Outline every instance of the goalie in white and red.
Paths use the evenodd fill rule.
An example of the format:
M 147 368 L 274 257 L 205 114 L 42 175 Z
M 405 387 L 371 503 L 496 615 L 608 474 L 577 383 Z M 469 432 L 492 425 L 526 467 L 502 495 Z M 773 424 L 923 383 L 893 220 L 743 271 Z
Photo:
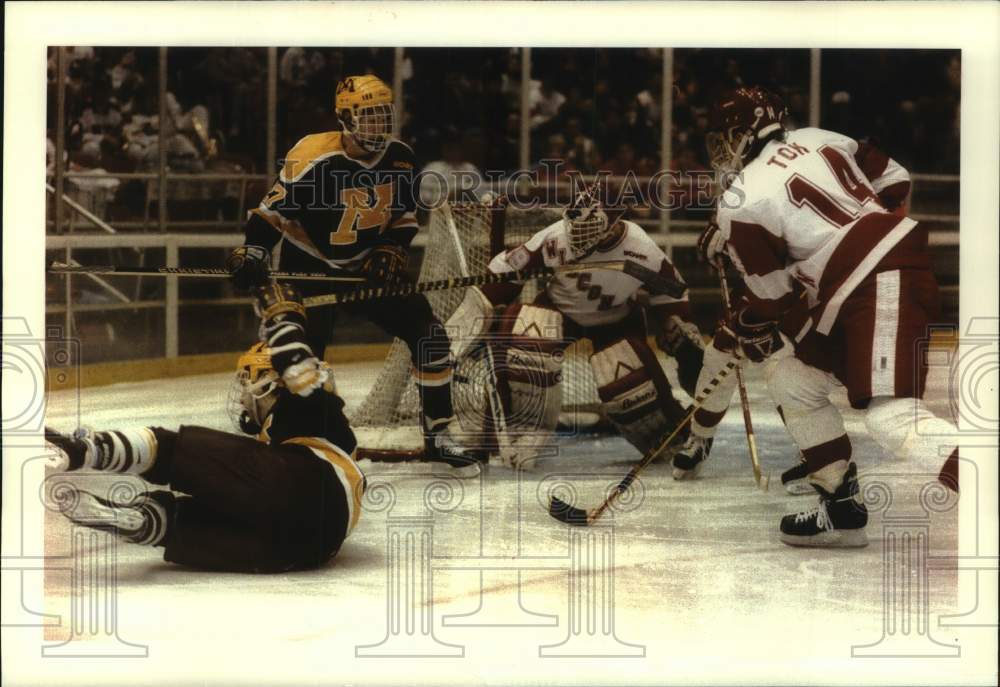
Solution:
M 815 128 L 785 130 L 783 105 L 775 95 L 756 87 L 738 89 L 724 96 L 713 108 L 708 144 L 714 168 L 729 178 L 717 210 L 717 226 L 711 225 L 699 243 L 710 262 L 724 251 L 743 277 L 747 297 L 728 326 L 747 357 L 763 361 L 782 347 L 777 329 L 804 294 L 810 316 L 793 336 L 796 354 L 775 361 L 768 380 L 772 396 L 782 410 L 786 426 L 806 459 L 810 482 L 821 496 L 816 509 L 786 516 L 779 525 L 783 542 L 794 545 L 865 546 L 867 513 L 860 498 L 856 467 L 841 414 L 829 400 L 834 387 L 844 385 L 852 407 L 865 410 L 865 422 L 874 440 L 892 454 L 914 460 L 917 468 L 940 469 L 939 446 L 958 434 L 954 425 L 931 414 L 921 400 L 927 370 L 917 345 L 938 317 L 938 287 L 929 264 L 927 229 L 905 215 L 910 180 L 906 170 L 877 149 L 836 133 Z M 943 482 L 957 489 L 957 481 L 943 473 Z
M 556 273 L 532 303 L 515 303 L 523 285 L 510 283 L 468 289 L 464 300 L 447 324 L 458 332 L 451 340 L 464 343 L 453 351 L 457 359 L 466 354 L 472 342 L 492 331 L 491 346 L 498 390 L 509 439 L 497 436 L 502 461 L 521 468 L 531 465 L 541 450 L 550 446 L 561 408 L 561 369 L 564 350 L 577 339 L 589 339 L 594 349 L 590 361 L 603 410 L 622 436 L 645 454 L 687 414 L 684 406 L 676 400 L 664 370 L 647 341 L 647 333 L 652 330 L 662 351 L 677 358 L 680 382 L 691 394 L 700 369 L 704 345 L 697 327 L 689 321 L 688 295 L 649 294 L 648 304 L 640 305 L 637 299 L 644 282 L 619 270 L 600 268 L 596 263 L 594 269 Z M 488 268 L 496 274 L 573 264 L 584 267 L 589 263 L 633 261 L 657 274 L 682 283 L 681 277 L 661 249 L 636 223 L 608 216 L 593 188 L 577 195 L 562 219 L 536 233 L 527 242 L 495 255 Z M 498 317 L 494 318 L 494 307 L 506 306 Z

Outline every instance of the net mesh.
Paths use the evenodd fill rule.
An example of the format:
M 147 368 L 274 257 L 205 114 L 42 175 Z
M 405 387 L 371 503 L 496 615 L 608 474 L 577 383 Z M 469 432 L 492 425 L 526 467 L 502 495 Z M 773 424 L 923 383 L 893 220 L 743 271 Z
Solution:
M 430 213 L 427 242 L 418 281 L 437 280 L 485 273 L 493 254 L 491 246 L 513 247 L 560 218 L 560 210 L 538 208 L 529 210 L 510 208 L 495 210 L 481 204 L 446 204 Z M 367 395 L 349 417 L 363 446 L 382 448 L 414 448 L 421 443 L 419 395 L 411 374 L 411 355 L 405 343 L 397 339 L 393 344 Z M 563 424 L 578 428 L 595 425 L 600 420 L 597 410 L 599 402 L 589 360 L 591 349 L 588 341 L 581 341 L 567 349 L 562 372 Z M 452 390 L 453 403 L 462 432 L 470 434 L 481 432 L 487 411 L 486 397 L 489 372 L 483 358 L 470 356 L 457 363 Z M 428 300 L 438 320 L 445 323 L 464 298 L 463 288 L 426 293 Z M 545 285 L 543 279 L 526 283 L 519 299 L 529 303 Z

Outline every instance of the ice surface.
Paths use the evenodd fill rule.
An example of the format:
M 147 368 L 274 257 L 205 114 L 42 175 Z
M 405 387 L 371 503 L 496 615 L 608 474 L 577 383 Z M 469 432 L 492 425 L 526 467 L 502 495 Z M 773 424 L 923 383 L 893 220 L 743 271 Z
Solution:
M 754 489 L 739 409 L 733 407 L 720 427 L 711 458 L 698 481 L 674 482 L 665 464 L 652 465 L 641 477 L 642 501 L 586 530 L 565 527 L 544 512 L 547 488 L 559 481 L 572 485 L 578 505 L 594 506 L 639 456 L 626 442 L 614 437 L 561 437 L 556 456 L 541 460 L 535 473 L 519 476 L 495 466 L 478 479 L 459 481 L 423 467 L 362 463 L 372 486 L 360 523 L 337 557 L 321 570 L 264 576 L 210 573 L 185 569 L 163 562 L 157 550 L 122 544 L 116 548 L 118 636 L 172 661 L 175 677 L 245 675 L 273 684 L 318 674 L 335 683 L 662 683 L 714 678 L 736 683 L 899 681 L 892 664 L 852 657 L 852 645 L 881 645 L 883 653 L 947 651 L 950 637 L 936 625 L 936 617 L 956 611 L 956 572 L 925 568 L 926 556 L 954 555 L 958 526 L 954 499 L 941 512 L 927 513 L 916 498 L 921 486 L 933 479 L 884 458 L 866 434 L 859 413 L 845 411 L 864 485 L 885 482 L 898 510 L 872 514 L 867 549 L 842 551 L 795 549 L 782 545 L 775 536 L 781 514 L 813 505 L 813 497 L 790 497 L 781 490 L 778 476 L 797 456 L 756 370 L 748 378 L 763 468 L 773 476 L 769 493 Z M 230 429 L 224 403 L 231 375 L 210 375 L 103 387 L 50 395 L 47 424 L 68 431 L 78 419 L 100 428 L 191 424 Z M 70 569 L 46 573 L 47 611 L 70 613 Z M 71 554 L 71 526 L 60 515 L 50 512 L 46 527 L 47 555 Z M 910 585 L 909 608 L 886 600 L 884 573 Z M 905 642 L 881 643 L 884 622 L 926 622 L 932 627 L 907 626 Z M 338 384 L 356 405 L 364 389 L 352 389 L 351 378 L 370 366 L 338 366 Z M 904 540 L 915 547 L 908 562 L 899 554 Z M 554 658 L 565 654 L 610 657 L 598 660 Z M 925 674 L 929 683 L 943 679 L 935 667 Z M 889 624 L 899 641 L 902 625 Z M 906 525 L 897 515 L 918 516 Z

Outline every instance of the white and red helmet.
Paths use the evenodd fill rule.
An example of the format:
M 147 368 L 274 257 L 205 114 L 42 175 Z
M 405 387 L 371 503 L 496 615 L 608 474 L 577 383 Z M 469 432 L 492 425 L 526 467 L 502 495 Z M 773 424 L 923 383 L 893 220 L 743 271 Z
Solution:
M 755 157 L 766 142 L 785 131 L 786 108 L 780 97 L 758 86 L 737 88 L 724 94 L 712 107 L 709 114 L 710 132 L 706 138 L 706 145 L 713 169 L 721 173 L 734 173 L 740 171 L 747 162 Z

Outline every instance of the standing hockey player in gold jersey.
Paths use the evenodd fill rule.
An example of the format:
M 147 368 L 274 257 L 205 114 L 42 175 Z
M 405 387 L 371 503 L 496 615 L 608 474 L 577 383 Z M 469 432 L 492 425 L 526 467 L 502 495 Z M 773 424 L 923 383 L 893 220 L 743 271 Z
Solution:
M 274 247 L 281 241 L 279 266 L 281 270 L 331 273 L 358 272 L 379 286 L 405 279 L 408 248 L 418 230 L 416 218 L 415 158 L 412 149 L 392 136 L 394 127 L 393 93 L 377 76 L 365 75 L 344 78 L 337 87 L 334 107 L 344 130 L 309 135 L 300 140 L 286 156 L 278 179 L 258 207 L 249 212 L 244 245 L 235 250 L 226 263 L 238 288 L 261 286 L 267 281 Z M 429 459 L 467 459 L 447 430 L 454 417 L 451 396 L 452 365 L 448 337 L 422 294 L 355 305 L 357 312 L 408 344 L 421 400 L 425 453 Z M 334 329 L 334 308 L 325 306 L 310 314 L 307 337 L 316 356 L 321 358 Z M 313 282 L 300 285 L 304 297 L 330 291 L 329 284 Z

